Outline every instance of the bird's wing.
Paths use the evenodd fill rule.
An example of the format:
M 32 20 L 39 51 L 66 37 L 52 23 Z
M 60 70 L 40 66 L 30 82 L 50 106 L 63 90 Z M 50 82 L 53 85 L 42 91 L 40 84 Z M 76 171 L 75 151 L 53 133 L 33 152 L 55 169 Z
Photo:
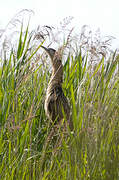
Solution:
M 48 101 L 47 107 L 48 109 L 49 115 L 54 122 L 57 118 L 57 120 L 61 120 L 64 116 L 65 113 L 67 120 L 70 114 L 70 108 L 68 104 L 67 98 L 65 96 L 61 87 L 56 87 L 58 88 L 54 88 L 54 90 L 53 90 L 51 95 L 49 96 Z

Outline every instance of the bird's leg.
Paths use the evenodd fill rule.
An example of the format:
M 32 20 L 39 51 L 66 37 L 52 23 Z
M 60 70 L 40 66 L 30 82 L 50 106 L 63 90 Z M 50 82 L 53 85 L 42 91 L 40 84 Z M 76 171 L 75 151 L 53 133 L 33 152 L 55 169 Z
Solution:
M 47 138 L 45 144 L 43 148 L 43 152 L 41 157 L 40 160 L 41 168 L 43 164 L 44 164 L 46 152 L 48 145 L 50 141 L 54 135 L 55 131 L 54 132 L 54 128 L 52 128 L 50 133 Z
M 60 146 L 61 146 L 62 142 L 63 139 L 67 129 L 66 124 L 64 121 L 64 119 L 62 119 L 57 126 L 57 130 L 58 128 L 60 132 L 60 136 L 57 141 L 60 141 L 55 143 L 56 144 L 53 151 L 53 155 L 56 155 L 56 151 L 57 153 Z

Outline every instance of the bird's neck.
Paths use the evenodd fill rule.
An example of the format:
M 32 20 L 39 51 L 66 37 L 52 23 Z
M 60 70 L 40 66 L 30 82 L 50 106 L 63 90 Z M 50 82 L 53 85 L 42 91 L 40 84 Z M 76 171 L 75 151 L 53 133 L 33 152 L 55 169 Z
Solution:
M 48 89 L 48 93 L 49 93 L 56 87 L 60 87 L 58 86 L 62 87 L 63 75 L 63 68 L 55 69 L 53 68 L 51 77 L 49 82 Z
M 54 80 L 60 82 L 58 83 L 62 83 L 63 75 L 63 67 L 58 67 L 60 68 L 53 68 L 52 73 L 51 79 L 54 81 Z

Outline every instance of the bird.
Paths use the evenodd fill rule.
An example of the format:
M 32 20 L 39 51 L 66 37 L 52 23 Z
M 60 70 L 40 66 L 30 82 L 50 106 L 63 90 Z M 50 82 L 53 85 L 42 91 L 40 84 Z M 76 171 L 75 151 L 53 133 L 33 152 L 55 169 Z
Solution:
M 47 48 L 43 46 L 41 46 L 48 54 L 51 60 L 52 68 L 52 72 L 50 80 L 48 84 L 48 87 L 46 91 L 45 106 L 45 112 L 47 117 L 55 124 L 60 123 L 63 119 L 67 120 L 68 123 L 71 130 L 73 125 L 70 118 L 70 108 L 69 103 L 65 95 L 64 94 L 62 87 L 63 79 L 63 73 L 62 56 L 62 52 L 60 48 L 57 52 L 55 49 L 51 48 Z

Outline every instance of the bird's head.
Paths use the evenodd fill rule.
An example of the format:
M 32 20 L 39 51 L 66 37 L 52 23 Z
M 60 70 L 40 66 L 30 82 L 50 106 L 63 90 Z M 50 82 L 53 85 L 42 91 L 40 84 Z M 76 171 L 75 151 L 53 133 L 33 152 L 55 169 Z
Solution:
M 62 54 L 59 49 L 57 52 L 55 49 L 51 48 L 47 48 L 43 46 L 41 46 L 44 50 L 45 48 L 46 53 L 47 52 L 51 59 L 52 65 L 54 72 L 58 71 L 57 70 L 61 72 L 61 75 L 63 71 L 63 67 L 61 59 L 62 59 Z
M 51 58 L 53 61 L 55 54 L 56 50 L 52 48 L 47 48 L 43 46 L 41 46 L 44 50 L 45 48 L 45 50 Z

